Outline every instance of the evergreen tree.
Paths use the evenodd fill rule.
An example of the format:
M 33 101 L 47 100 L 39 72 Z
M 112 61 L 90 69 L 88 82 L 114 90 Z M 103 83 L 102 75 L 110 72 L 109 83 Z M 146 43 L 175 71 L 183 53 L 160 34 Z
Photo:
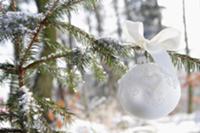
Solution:
M 12 124 L 12 129 L 0 129 L 0 132 L 12 132 L 33 133 L 42 132 L 49 133 L 59 131 L 59 125 L 56 129 L 54 121 L 56 116 L 60 116 L 63 123 L 69 123 L 73 114 L 66 108 L 53 102 L 52 100 L 38 95 L 33 90 L 32 85 L 34 81 L 33 77 L 39 73 L 43 74 L 48 72 L 52 77 L 51 82 L 54 78 L 62 83 L 70 84 L 73 89 L 75 89 L 78 81 L 77 79 L 83 74 L 86 68 L 95 71 L 99 77 L 104 73 L 101 65 L 102 62 L 111 68 L 114 72 L 124 70 L 124 64 L 118 59 L 130 56 L 133 51 L 138 49 L 137 47 L 129 46 L 122 46 L 119 42 L 105 39 L 97 39 L 69 22 L 61 21 L 60 19 L 64 13 L 67 15 L 77 9 L 79 5 L 85 4 L 88 6 L 94 6 L 95 2 L 94 0 L 48 0 L 43 4 L 39 3 L 42 9 L 40 13 L 28 13 L 17 11 L 15 0 L 12 0 L 7 9 L 6 6 L 0 14 L 0 39 L 1 43 L 6 43 L 6 41 L 10 41 L 15 49 L 15 62 L 0 63 L 0 78 L 2 82 L 6 80 L 11 80 L 11 91 L 6 106 L 8 110 L 7 112 L 0 113 L 0 121 L 8 121 Z M 170 52 L 171 55 L 175 64 L 179 66 L 185 65 L 187 67 L 189 63 L 192 70 L 200 70 L 200 62 L 198 59 L 192 58 L 186 55 Z M 54 39 L 55 35 L 55 30 L 67 35 L 70 35 L 82 44 L 84 48 L 76 47 L 72 49 L 68 47 L 61 42 Z M 58 59 L 62 59 L 69 67 L 63 69 L 55 65 L 57 60 Z M 50 48 L 50 51 L 46 52 L 40 56 L 43 52 L 42 48 Z M 46 116 L 46 112 L 50 112 L 48 117 Z
M 64 1 L 58 0 L 39 3 L 38 5 L 40 12 L 36 14 L 17 11 L 15 1 L 10 2 L 12 10 L 6 9 L 1 14 L 1 29 L 0 38 L 1 42 L 10 40 L 15 48 L 16 62 L 14 63 L 6 63 L 0 64 L 0 67 L 2 71 L 1 80 L 10 79 L 11 77 L 15 77 L 11 83 L 13 86 L 7 103 L 7 107 L 10 111 L 5 114 L 1 114 L 1 119 L 10 121 L 12 126 L 16 129 L 1 129 L 1 131 L 6 131 L 17 130 L 21 132 L 52 132 L 56 129 L 49 125 L 49 121 L 51 121 L 51 117 L 46 117 L 46 113 L 50 111 L 54 114 L 58 114 L 68 121 L 71 115 L 71 113 L 66 109 L 57 105 L 52 101 L 39 96 L 34 89 L 31 85 L 33 81 L 32 77 L 34 77 L 39 73 L 43 74 L 48 72 L 49 74 L 53 75 L 53 78 L 63 82 L 72 83 L 75 89 L 75 78 L 84 72 L 85 67 L 89 67 L 93 68 L 91 64 L 97 63 L 95 71 L 100 71 L 96 69 L 100 66 L 98 62 L 103 61 L 111 67 L 122 68 L 123 66 L 118 59 L 118 55 L 127 55 L 128 48 L 117 45 L 111 45 L 95 38 L 77 27 L 68 22 L 59 21 L 59 18 L 64 14 L 68 14 L 76 9 L 79 4 L 87 4 L 87 6 L 93 6 L 94 1 L 90 0 L 76 0 Z M 52 32 L 52 27 L 61 32 L 70 34 L 84 45 L 87 47 L 85 49 L 77 48 L 72 49 L 52 38 L 55 38 L 55 31 Z M 63 59 L 68 65 L 73 66 L 70 70 L 63 69 L 53 65 L 59 57 Z M 51 49 L 43 54 L 42 48 Z

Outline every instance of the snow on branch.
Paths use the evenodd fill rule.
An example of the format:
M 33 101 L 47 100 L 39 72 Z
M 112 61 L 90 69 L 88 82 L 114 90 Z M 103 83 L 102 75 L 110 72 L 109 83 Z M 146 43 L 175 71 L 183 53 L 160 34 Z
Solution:
M 0 40 L 8 39 L 14 35 L 23 35 L 29 33 L 33 33 L 35 28 L 37 24 L 43 17 L 43 15 L 41 14 L 32 13 L 20 12 L 15 12 L 9 11 L 4 14 L 0 15 Z

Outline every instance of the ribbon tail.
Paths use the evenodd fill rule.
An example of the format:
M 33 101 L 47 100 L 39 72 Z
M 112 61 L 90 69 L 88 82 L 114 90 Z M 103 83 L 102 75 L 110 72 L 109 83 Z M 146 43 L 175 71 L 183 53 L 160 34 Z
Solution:
M 172 61 L 169 55 L 166 50 L 162 49 L 164 50 L 160 50 L 159 52 L 154 52 L 150 53 L 153 58 L 154 61 L 162 68 L 164 72 L 172 77 L 173 81 L 178 88 L 176 89 L 180 90 L 180 84 L 178 79 L 176 73 L 174 66 L 172 63 Z
M 150 53 L 152 56 L 155 62 L 161 66 L 163 70 L 165 70 L 168 74 L 173 75 L 171 74 L 175 75 L 175 69 L 172 63 L 172 61 L 168 53 L 166 52 L 168 51 L 163 50 L 159 50 L 159 52 L 154 52 Z

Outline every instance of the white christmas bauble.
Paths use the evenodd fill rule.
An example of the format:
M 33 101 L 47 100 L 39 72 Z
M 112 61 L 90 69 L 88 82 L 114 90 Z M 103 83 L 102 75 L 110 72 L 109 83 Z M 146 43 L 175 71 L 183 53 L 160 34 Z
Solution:
M 145 64 L 141 64 L 137 65 L 128 72 L 120 79 L 118 83 L 119 83 L 118 97 L 121 104 L 124 109 L 135 116 L 138 117 L 145 119 L 154 119 L 159 118 L 166 115 L 172 111 L 173 111 L 177 104 L 178 104 L 180 97 L 180 87 L 177 78 L 172 75 L 168 74 L 155 63 L 149 63 Z

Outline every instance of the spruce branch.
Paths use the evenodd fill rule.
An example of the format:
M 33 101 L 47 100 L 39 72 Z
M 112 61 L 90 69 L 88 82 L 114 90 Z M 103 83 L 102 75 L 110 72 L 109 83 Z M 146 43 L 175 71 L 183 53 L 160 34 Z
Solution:
M 96 40 L 94 36 L 91 35 L 77 27 L 69 23 L 65 22 L 57 21 L 58 20 L 54 20 L 50 22 L 52 26 L 53 25 L 59 30 L 64 32 L 68 32 L 75 38 L 79 41 L 80 41 L 86 44 L 92 44 L 92 45 L 96 43 L 97 40 Z
M 95 76 L 97 80 L 102 81 L 106 79 L 107 77 L 106 73 L 103 68 L 103 67 L 100 63 L 100 62 L 94 59 L 95 57 L 92 59 L 92 67 L 91 67 Z
M 65 54 L 61 53 L 61 54 L 52 55 L 45 58 L 44 56 L 42 59 L 35 61 L 32 63 L 31 63 L 24 67 L 25 70 L 36 67 L 37 66 L 43 63 L 45 63 L 53 60 L 67 56 L 66 52 Z
M 188 66 L 188 62 L 189 64 L 189 65 L 192 69 L 193 67 L 193 71 L 198 70 L 200 70 L 200 60 L 199 58 L 195 58 L 185 54 L 181 54 L 173 51 L 168 51 L 168 52 L 171 57 L 174 64 L 179 67 L 184 66 L 187 70 Z M 140 47 L 136 46 L 132 47 L 132 48 L 134 51 L 142 49 Z M 149 54 L 148 56 L 150 56 Z
M 33 68 L 43 63 L 46 63 L 50 61 L 54 61 L 59 58 L 66 58 L 67 60 L 68 61 L 72 61 L 70 62 L 66 62 L 72 64 L 72 65 L 76 65 L 79 70 L 83 71 L 84 68 L 83 67 L 87 64 L 89 63 L 90 57 L 87 53 L 88 52 L 84 52 L 84 53 L 77 49 L 73 49 L 75 50 L 66 50 L 65 52 L 55 53 L 46 57 L 43 57 L 39 60 L 37 60 L 31 63 L 24 67 L 25 70 Z
M 15 74 L 16 72 L 15 66 L 11 64 L 7 63 L 0 63 L 0 69 L 8 73 Z
M 116 42 L 108 39 L 97 39 L 92 35 L 91 35 L 77 27 L 71 24 L 63 22 L 58 21 L 50 22 L 56 26 L 56 28 L 64 32 L 68 32 L 75 38 L 83 44 L 85 44 L 90 51 L 94 54 L 97 54 L 97 57 L 106 64 L 107 64 L 114 69 L 120 68 L 121 70 L 125 70 L 124 68 L 125 66 L 120 62 L 119 58 L 123 56 L 128 56 L 128 50 L 129 52 L 131 47 L 127 46 L 123 46 Z
M 73 9 L 74 6 L 79 3 L 86 1 L 87 0 L 68 0 L 62 3 L 58 6 L 56 7 L 53 14 L 57 14 L 62 13 L 63 9 L 64 10 L 70 11 L 68 10 Z
M 37 41 L 38 36 L 41 31 L 43 28 L 47 23 L 48 22 L 46 22 L 49 16 L 49 14 L 50 16 L 53 10 L 56 6 L 59 1 L 60 0 L 56 0 L 53 4 L 53 5 L 46 13 L 44 19 L 40 22 L 38 27 L 37 28 L 35 33 L 34 33 L 32 38 L 29 44 L 28 45 L 27 49 L 26 49 L 23 57 L 22 58 L 21 63 L 22 65 L 24 61 L 29 52 L 32 47 L 32 45 L 33 45 L 35 41 Z
M 53 101 L 49 99 L 45 98 L 35 97 L 36 100 L 40 106 L 44 107 L 44 113 L 49 112 L 47 111 L 51 110 L 56 113 L 60 114 L 61 116 L 65 118 L 65 121 L 66 119 L 68 123 L 69 122 L 72 120 L 72 116 L 75 115 L 67 109 L 68 108 L 62 107 L 60 106 Z
M 29 35 L 33 33 L 33 31 L 38 23 L 39 22 L 40 22 L 43 16 L 41 14 L 31 13 L 16 11 L 8 11 L 0 15 L 0 41 L 9 40 L 17 40 L 18 37 L 22 38 L 25 36 Z
M 56 28 L 64 32 L 68 32 L 75 38 L 79 41 L 91 48 L 92 51 L 94 52 L 101 53 L 101 54 L 106 56 L 107 55 L 128 56 L 131 46 L 123 46 L 118 43 L 118 42 L 108 38 L 97 39 L 92 35 L 91 35 L 77 27 L 69 23 L 62 22 L 58 21 L 55 21 L 50 23 L 53 23 L 51 24 L 56 26 Z
M 87 1 L 85 0 L 70 0 L 61 4 L 60 6 L 59 4 L 59 0 L 56 0 L 53 4 L 51 8 L 45 13 L 44 19 L 40 22 L 38 27 L 37 28 L 35 33 L 34 33 L 32 38 L 29 44 L 28 45 L 27 49 L 26 49 L 23 57 L 22 58 L 21 64 L 23 64 L 23 61 L 24 63 L 26 57 L 28 54 L 34 43 L 35 42 L 36 42 L 40 32 L 41 32 L 44 26 L 48 25 L 49 18 L 57 13 L 61 10 L 65 9 L 69 9 L 73 7 L 75 5 L 84 1 Z M 95 1 L 93 0 L 88 0 L 91 1 Z
M 63 13 L 64 13 L 68 12 L 67 13 L 71 11 L 75 8 L 75 6 L 84 2 L 87 4 L 89 4 L 93 6 L 95 5 L 96 0 L 66 0 L 68 1 L 61 2 L 54 10 L 52 14 L 52 16 L 59 16 Z
M 169 52 L 170 56 L 173 58 L 180 59 L 183 64 L 183 62 L 187 62 L 187 61 L 192 63 L 195 64 L 196 64 L 200 66 L 200 59 L 191 57 L 187 55 L 173 52 Z
M 1 128 L 0 131 L 2 133 L 23 133 L 23 130 L 19 129 L 9 128 Z
M 15 113 L 9 112 L 1 112 L 0 115 L 0 120 L 3 120 L 4 118 L 7 119 L 11 119 L 19 116 Z

